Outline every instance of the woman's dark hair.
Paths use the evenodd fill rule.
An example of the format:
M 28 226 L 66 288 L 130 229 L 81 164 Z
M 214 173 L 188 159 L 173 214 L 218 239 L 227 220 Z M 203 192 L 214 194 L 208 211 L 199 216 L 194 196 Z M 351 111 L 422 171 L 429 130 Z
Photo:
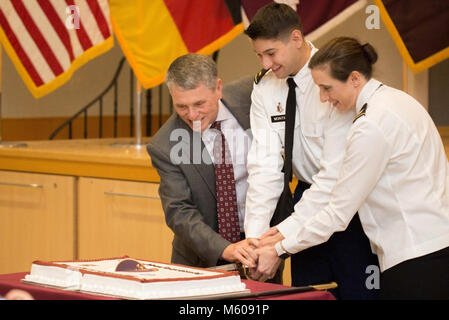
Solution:
M 301 21 L 297 12 L 287 5 L 273 2 L 271 2 L 258 10 L 247 29 L 243 32 L 253 40 L 260 38 L 267 39 L 280 39 L 290 34 L 293 30 L 297 29 L 303 32 Z
M 357 71 L 364 75 L 368 81 L 372 75 L 372 66 L 377 60 L 377 54 L 375 49 L 368 43 L 362 45 L 358 40 L 348 37 L 339 37 L 334 39 L 333 39 L 323 46 L 318 52 L 314 54 L 309 63 L 309 68 L 314 69 L 321 66 L 329 65 L 331 76 L 336 79 L 345 82 L 352 71 Z

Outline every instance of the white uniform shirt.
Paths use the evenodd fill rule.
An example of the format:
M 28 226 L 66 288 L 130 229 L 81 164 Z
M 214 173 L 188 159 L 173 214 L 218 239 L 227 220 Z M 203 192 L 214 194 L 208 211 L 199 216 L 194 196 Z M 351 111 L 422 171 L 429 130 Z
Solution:
M 248 186 L 247 179 L 247 156 L 251 143 L 251 137 L 246 133 L 232 114 L 220 100 L 219 102 L 219 110 L 217 116 L 216 121 L 221 121 L 221 130 L 225 137 L 227 143 L 229 147 L 232 159 L 234 172 L 234 177 L 236 188 L 237 205 L 241 232 L 243 232 L 243 224 L 245 216 L 245 199 Z M 202 133 L 202 139 L 213 162 L 213 147 L 215 138 L 219 133 L 215 130 L 210 130 L 210 127 Z
M 328 103 L 320 103 L 319 88 L 314 83 L 307 63 L 295 76 L 297 106 L 296 113 L 292 162 L 293 172 L 298 179 L 313 185 L 304 193 L 302 199 L 295 207 L 294 217 L 295 221 L 286 220 L 277 226 L 284 236 L 297 231 L 296 226 L 296 221 L 303 221 L 309 216 L 316 213 L 329 202 L 330 192 L 337 178 L 344 152 L 344 143 L 346 135 L 352 123 L 354 113 L 341 113 L 334 108 L 330 108 Z M 285 130 L 285 121 L 277 121 L 277 116 L 285 115 L 288 86 L 285 79 L 279 79 L 269 70 L 258 84 L 254 84 L 250 117 L 253 140 L 248 159 L 249 186 L 247 191 L 245 226 L 246 237 L 259 237 L 269 229 L 269 223 L 276 207 L 277 202 L 283 189 L 283 161 Z M 318 50 L 309 42 L 312 49 L 311 56 Z
M 298 231 L 296 235 L 283 240 L 282 244 L 287 251 L 294 253 L 324 242 L 336 231 L 341 231 L 345 229 L 354 215 L 358 211 L 363 228 L 378 256 L 381 272 L 403 261 L 434 252 L 449 246 L 449 166 L 441 138 L 432 120 L 424 108 L 410 96 L 403 92 L 381 84 L 372 78 L 363 88 L 355 105 L 358 112 L 367 101 L 366 116 L 360 117 L 352 126 L 346 142 L 346 152 L 339 178 L 333 190 L 330 203 L 317 214 L 304 223 L 297 225 Z M 275 248 L 279 250 L 279 242 Z

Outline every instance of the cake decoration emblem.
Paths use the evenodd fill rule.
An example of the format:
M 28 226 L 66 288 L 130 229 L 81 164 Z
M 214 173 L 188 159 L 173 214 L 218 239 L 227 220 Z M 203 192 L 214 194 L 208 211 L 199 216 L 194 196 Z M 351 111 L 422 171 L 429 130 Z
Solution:
M 159 270 L 157 268 L 153 268 L 149 269 L 147 268 L 141 263 L 135 260 L 131 259 L 125 259 L 121 261 L 120 261 L 117 266 L 115 270 L 115 271 L 132 272 L 154 272 Z

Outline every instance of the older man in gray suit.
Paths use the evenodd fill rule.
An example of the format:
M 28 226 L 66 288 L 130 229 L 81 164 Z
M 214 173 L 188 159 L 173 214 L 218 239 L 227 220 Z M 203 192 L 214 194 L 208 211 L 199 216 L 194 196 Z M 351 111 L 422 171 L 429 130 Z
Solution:
M 248 78 L 229 84 L 223 89 L 222 81 L 217 76 L 217 68 L 215 62 L 208 56 L 197 54 L 188 54 L 178 58 L 171 64 L 167 73 L 166 82 L 173 100 L 175 112 L 152 138 L 147 147 L 153 165 L 159 173 L 161 180 L 159 191 L 167 224 L 174 232 L 174 236 L 171 262 L 181 264 L 202 267 L 209 267 L 239 261 L 249 266 L 255 266 L 257 257 L 242 233 L 247 185 L 246 157 L 251 141 L 249 113 L 251 102 L 252 81 Z M 217 195 L 218 184 L 223 182 L 218 182 L 216 171 L 217 167 L 216 140 L 219 136 L 222 146 L 227 148 L 226 160 L 232 159 L 233 179 L 235 183 L 234 201 L 237 209 L 233 238 L 228 238 L 223 230 L 229 222 L 219 223 L 222 219 L 217 216 L 217 206 L 223 206 L 219 199 L 223 199 L 223 195 Z

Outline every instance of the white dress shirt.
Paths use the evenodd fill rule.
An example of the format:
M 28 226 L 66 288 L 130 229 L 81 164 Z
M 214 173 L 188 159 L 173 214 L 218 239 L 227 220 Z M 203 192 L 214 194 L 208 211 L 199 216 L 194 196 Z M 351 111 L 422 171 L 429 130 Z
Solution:
M 296 95 L 297 103 L 292 160 L 293 173 L 298 179 L 313 185 L 303 195 L 301 201 L 296 204 L 294 214 L 297 220 L 305 221 L 307 217 L 317 212 L 329 202 L 330 192 L 336 180 L 344 152 L 344 141 L 353 119 L 355 113 L 342 113 L 325 103 L 320 103 L 319 88 L 314 84 L 307 62 L 301 70 L 293 77 L 296 84 Z M 277 121 L 279 115 L 285 115 L 288 86 L 285 79 L 279 79 L 269 70 L 258 84 L 254 84 L 250 117 L 253 140 L 248 158 L 248 188 L 246 204 L 245 231 L 247 238 L 252 237 L 258 238 L 269 229 L 269 223 L 276 207 L 277 202 L 283 189 L 283 163 L 285 128 L 285 121 Z M 277 226 L 281 233 L 286 236 L 296 231 L 296 221 L 287 220 Z M 311 56 L 318 50 L 309 42 L 312 49 Z
M 356 104 L 357 113 L 367 103 L 366 115 L 359 118 L 352 126 L 346 141 L 346 152 L 339 178 L 333 189 L 330 203 L 324 208 L 305 222 L 297 224 L 297 233 L 283 240 L 282 245 L 289 253 L 295 253 L 326 241 L 334 232 L 344 230 L 357 211 L 364 229 L 379 260 L 381 272 L 403 261 L 434 252 L 449 246 L 449 166 L 441 138 L 432 120 L 424 108 L 410 96 L 399 90 L 381 84 L 376 80 L 372 79 L 363 87 Z M 276 243 L 278 251 L 281 243 Z
M 245 199 L 248 186 L 247 179 L 248 176 L 246 167 L 247 165 L 247 156 L 251 143 L 251 137 L 246 133 L 232 114 L 220 100 L 219 102 L 219 108 L 216 120 L 221 122 L 221 130 L 223 133 L 230 150 L 233 164 L 234 176 L 236 191 L 237 204 L 240 228 L 241 232 L 243 232 L 243 224 L 245 216 Z M 210 130 L 210 127 L 202 133 L 202 139 L 211 158 L 214 162 L 213 151 L 213 147 L 215 139 L 218 134 L 217 130 Z

